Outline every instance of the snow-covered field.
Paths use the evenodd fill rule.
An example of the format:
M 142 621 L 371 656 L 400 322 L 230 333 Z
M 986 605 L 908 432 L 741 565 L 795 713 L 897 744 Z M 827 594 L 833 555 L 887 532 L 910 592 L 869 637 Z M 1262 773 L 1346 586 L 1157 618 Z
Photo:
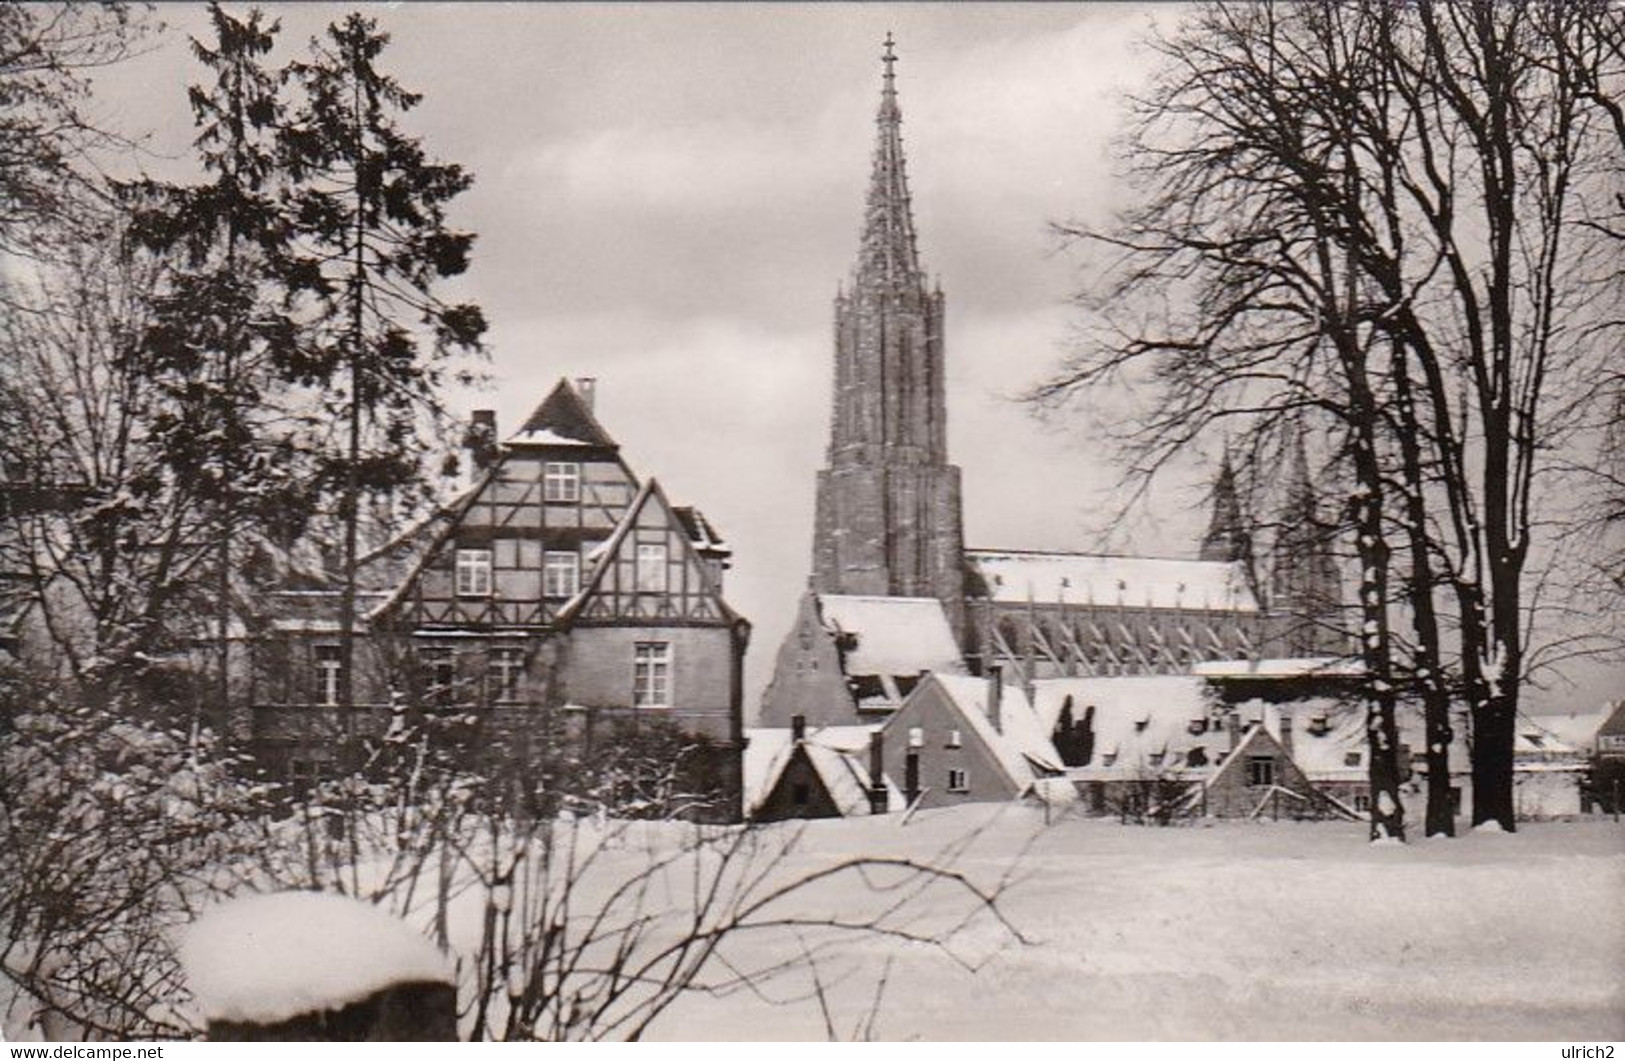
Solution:
M 1159 829 L 1069 818 L 1044 828 L 1036 810 L 977 807 L 924 814 L 900 828 L 896 816 L 782 826 L 805 829 L 803 859 L 853 853 L 931 855 L 959 836 L 985 826 L 957 864 L 982 880 L 994 881 L 1014 865 L 1019 879 L 1004 897 L 1005 908 L 1031 942 L 1007 945 L 991 925 L 975 925 L 961 942 L 960 955 L 981 966 L 973 973 L 918 947 L 870 939 L 843 949 L 823 975 L 838 1033 L 846 1036 L 872 1006 L 875 976 L 894 958 L 874 1029 L 885 1039 L 1625 1039 L 1625 824 L 1597 821 L 1527 825 L 1517 836 L 1475 834 L 1402 846 L 1368 846 L 1359 825 L 1325 823 L 1225 824 Z M 820 1038 L 828 1034 L 818 1006 L 734 995 L 686 999 L 653 1028 L 657 1038 Z M 767 950 L 795 946 L 792 940 L 763 938 L 749 944 Z M 781 999 L 809 986 L 780 980 L 772 990 Z

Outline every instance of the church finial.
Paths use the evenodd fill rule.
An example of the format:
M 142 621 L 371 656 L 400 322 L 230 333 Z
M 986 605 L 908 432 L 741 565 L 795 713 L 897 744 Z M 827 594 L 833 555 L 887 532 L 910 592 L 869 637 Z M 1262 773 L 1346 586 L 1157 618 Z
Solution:
M 883 43 L 883 81 L 881 99 L 877 116 L 878 136 L 873 161 L 871 183 L 866 202 L 864 224 L 856 273 L 859 281 L 924 284 L 920 272 L 904 161 L 901 132 L 901 114 L 895 87 L 895 40 L 889 31 Z

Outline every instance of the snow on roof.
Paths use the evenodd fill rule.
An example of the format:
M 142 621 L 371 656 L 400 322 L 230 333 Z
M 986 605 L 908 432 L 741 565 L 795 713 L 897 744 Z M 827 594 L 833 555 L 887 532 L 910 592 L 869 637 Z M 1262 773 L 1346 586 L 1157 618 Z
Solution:
M 1366 759 L 1367 736 L 1364 708 L 1319 698 L 1293 702 L 1284 708 L 1292 722 L 1292 758 L 1310 781 L 1363 780 L 1367 778 L 1369 765 Z M 1278 739 L 1281 735 L 1279 720 L 1283 708 L 1274 708 L 1268 712 L 1275 717 L 1271 731 Z M 1250 705 L 1243 705 L 1241 710 L 1246 711 Z
M 966 550 L 967 565 L 983 579 L 989 599 L 1010 602 L 1058 602 L 1135 607 L 1211 609 L 1244 612 L 1257 611 L 1256 601 L 1247 585 L 1242 565 L 1231 562 L 1095 555 L 1076 553 Z
M 1611 707 L 1605 707 L 1588 713 L 1574 713 L 1551 715 L 1534 715 L 1527 717 L 1525 721 L 1554 736 L 1577 750 L 1590 751 L 1595 749 L 1599 732 L 1612 713 Z
M 803 743 L 809 758 L 844 816 L 868 812 L 866 753 L 871 735 L 879 726 L 850 725 L 810 729 Z M 747 743 L 744 758 L 743 779 L 747 807 L 754 811 L 772 790 L 789 761 L 794 748 L 791 729 L 776 727 L 746 729 Z M 891 806 L 900 806 L 900 797 L 890 779 L 886 778 Z
M 1358 676 L 1364 673 L 1364 666 L 1359 660 L 1337 657 L 1310 657 L 1254 660 L 1232 660 L 1201 662 L 1190 668 L 1193 674 L 1208 677 L 1239 677 L 1288 678 L 1309 675 Z
M 284 892 L 233 899 L 211 909 L 185 931 L 179 957 L 204 1020 L 274 1024 L 302 1014 L 342 1007 L 392 985 L 425 982 L 454 984 L 448 960 L 428 940 L 380 908 L 345 896 L 310 892 Z
M 1023 790 L 1031 787 L 1041 772 L 1062 770 L 1061 761 L 1051 739 L 1051 728 L 1042 724 L 1023 691 L 1015 686 L 1003 685 L 1000 704 L 1000 726 L 995 728 L 989 714 L 989 679 L 975 676 L 938 674 L 933 676 L 966 718 L 1012 780 Z
M 1073 720 L 1081 724 L 1092 706 L 1095 738 L 1090 768 L 1096 775 L 1104 771 L 1127 777 L 1144 771 L 1200 765 L 1188 763 L 1191 749 L 1202 748 L 1202 763 L 1211 766 L 1229 751 L 1229 739 L 1206 681 L 1190 675 L 1043 679 L 1033 682 L 1036 716 L 1051 733 L 1070 697 Z
M 710 522 L 698 508 L 691 506 L 672 506 L 672 512 L 699 551 L 721 555 L 731 555 L 731 549 Z
M 959 675 L 966 669 L 940 601 L 933 598 L 911 598 L 822 594 L 816 596 L 824 625 L 833 632 L 854 635 L 854 644 L 842 654 L 846 675 L 888 675 L 915 676 L 922 670 Z
M 568 437 L 547 428 L 537 428 L 518 432 L 505 441 L 510 445 L 586 446 L 594 444 L 586 440 Z
M 833 801 L 843 816 L 850 817 L 870 812 L 868 769 L 863 757 L 855 753 L 829 747 L 810 737 L 803 745 L 810 761 L 822 780 Z M 883 776 L 882 780 L 887 789 L 888 808 L 901 806 L 901 795 L 888 777 Z
M 506 441 L 508 446 L 546 445 L 590 446 L 613 448 L 617 445 L 596 419 L 588 403 L 576 386 L 562 378 L 516 433 Z
M 787 761 L 792 744 L 790 729 L 779 727 L 746 728 L 744 732 L 747 742 L 743 753 L 742 780 L 747 808 L 754 809 L 767 795 Z

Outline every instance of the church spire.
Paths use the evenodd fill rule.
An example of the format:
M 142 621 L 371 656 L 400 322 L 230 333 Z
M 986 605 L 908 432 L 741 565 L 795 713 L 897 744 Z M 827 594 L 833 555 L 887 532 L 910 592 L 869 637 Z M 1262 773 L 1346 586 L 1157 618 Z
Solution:
M 901 135 L 901 114 L 895 86 L 895 42 L 889 32 L 884 42 L 882 92 L 876 121 L 878 129 L 854 286 L 873 286 L 883 284 L 911 284 L 923 287 L 923 277 L 920 271 Z
M 1270 610 L 1280 627 L 1279 641 L 1289 656 L 1336 656 L 1347 650 L 1340 628 L 1341 582 L 1334 553 L 1334 527 L 1322 520 L 1306 447 L 1306 428 L 1301 421 L 1291 426 L 1284 442 L 1284 481 L 1277 528 L 1273 545 Z
M 1212 497 L 1212 511 L 1209 527 L 1201 543 L 1200 558 L 1206 561 L 1234 562 L 1243 561 L 1251 562 L 1252 556 L 1250 531 L 1244 520 L 1228 445 L 1226 446 L 1218 475 L 1214 483 Z
M 859 250 L 850 285 L 836 298 L 833 403 L 827 465 L 819 474 L 813 588 L 822 593 L 939 598 L 944 602 L 957 631 L 963 600 L 963 556 L 959 469 L 947 462 L 944 325 L 945 298 L 940 290 L 928 291 L 919 263 L 904 162 L 895 79 L 895 42 L 888 33 L 884 46 L 882 88 Z

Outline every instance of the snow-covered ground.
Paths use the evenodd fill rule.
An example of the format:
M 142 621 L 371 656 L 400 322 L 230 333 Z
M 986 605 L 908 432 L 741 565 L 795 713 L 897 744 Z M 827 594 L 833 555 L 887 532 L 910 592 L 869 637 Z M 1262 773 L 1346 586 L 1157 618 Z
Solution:
M 870 1034 L 883 1039 L 1463 1039 L 1604 1040 L 1625 1038 L 1625 825 L 1603 820 L 1528 824 L 1517 835 L 1471 832 L 1458 839 L 1371 846 L 1360 824 L 1216 822 L 1158 829 L 1067 816 L 1048 826 L 1034 807 L 976 805 L 922 813 L 903 826 L 900 815 L 772 825 L 743 838 L 745 855 L 727 895 L 745 878 L 756 895 L 856 856 L 908 858 L 961 872 L 984 888 L 1003 884 L 998 906 L 1023 941 L 951 885 L 904 897 L 884 867 L 796 892 L 755 920 L 798 921 L 729 934 L 711 973 L 779 968 L 755 988 L 683 996 L 644 1030 L 645 1037 L 672 1039 L 816 1039 Z M 694 833 L 676 822 L 625 826 L 591 822 L 558 828 L 593 855 L 571 892 L 571 923 L 596 921 L 601 910 L 618 910 L 606 923 L 641 926 L 643 954 L 682 934 L 710 877 L 674 852 Z M 521 916 L 527 905 L 516 887 L 487 892 L 462 873 L 448 911 L 449 942 L 465 974 L 475 967 L 490 894 L 495 909 Z M 948 952 L 894 937 L 844 934 L 819 954 L 816 982 L 801 956 L 831 939 L 819 920 L 862 921 L 891 906 L 886 923 L 931 934 L 962 922 Z M 257 967 L 279 953 L 294 971 L 356 948 L 305 932 L 277 947 L 237 947 L 262 986 L 271 971 Z M 426 930 L 434 912 L 423 883 L 408 919 Z M 624 939 L 617 929 L 583 959 L 592 968 Z M 8 1037 L 35 1037 L 40 1030 L 7 1023 Z M 597 1034 L 626 1035 L 630 1026 L 600 1027 Z
M 981 966 L 973 973 L 918 947 L 871 939 L 845 948 L 827 967 L 824 980 L 839 1033 L 846 1036 L 872 1006 L 875 976 L 894 958 L 874 1029 L 882 1039 L 1625 1039 L 1625 826 L 1605 821 L 1530 824 L 1514 836 L 1475 833 L 1399 847 L 1363 843 L 1363 826 L 1338 823 L 1224 824 L 1159 829 L 1068 818 L 1044 829 L 1037 812 L 1024 808 L 969 807 L 924 814 L 902 828 L 896 816 L 782 826 L 805 829 L 803 859 L 853 853 L 931 855 L 958 836 L 988 825 L 957 864 L 982 880 L 993 881 L 1015 864 L 1019 878 L 1003 905 L 1032 942 L 1006 945 L 990 924 L 975 924 L 961 943 L 960 956 Z M 777 1004 L 745 994 L 685 999 L 652 1029 L 659 1038 L 822 1038 L 827 1032 L 816 1003 Z M 795 946 L 789 939 L 756 938 L 749 945 L 767 951 Z M 771 990 L 781 998 L 809 985 L 780 980 Z

